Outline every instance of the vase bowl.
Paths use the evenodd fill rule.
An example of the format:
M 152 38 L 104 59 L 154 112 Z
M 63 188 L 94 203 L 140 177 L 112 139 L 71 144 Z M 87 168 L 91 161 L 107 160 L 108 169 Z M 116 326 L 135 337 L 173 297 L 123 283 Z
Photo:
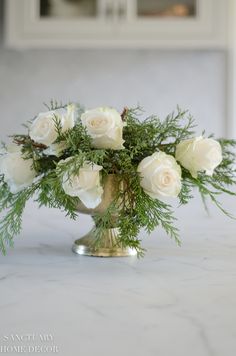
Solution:
M 97 228 L 98 230 L 99 226 L 94 226 L 90 232 L 81 238 L 75 241 L 72 249 L 76 254 L 88 256 L 103 257 L 120 257 L 133 256 L 137 255 L 137 251 L 135 249 L 127 247 L 121 245 L 119 241 L 119 230 L 117 227 L 117 220 L 119 212 L 119 208 L 113 213 L 111 221 L 111 226 L 103 230 L 99 237 L 99 244 L 96 244 Z M 88 209 L 82 202 L 78 206 L 78 212 L 84 214 L 91 215 L 92 217 L 98 214 L 100 215 L 104 214 L 116 197 L 118 189 L 121 189 L 119 181 L 116 175 L 110 174 L 104 179 L 103 185 L 103 189 L 104 189 L 101 203 L 97 207 L 93 209 Z

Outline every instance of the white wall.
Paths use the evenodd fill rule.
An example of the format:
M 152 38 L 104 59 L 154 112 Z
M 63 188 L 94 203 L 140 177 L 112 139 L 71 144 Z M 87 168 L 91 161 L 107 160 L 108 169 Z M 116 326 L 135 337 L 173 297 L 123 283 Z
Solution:
M 11 51 L 0 48 L 0 75 L 1 139 L 5 134 L 19 130 L 20 123 L 30 118 L 43 108 L 42 103 L 56 97 L 64 102 L 68 100 L 77 100 L 91 107 L 98 105 L 112 105 L 121 109 L 123 105 L 135 105 L 139 102 L 148 112 L 159 113 L 162 117 L 175 108 L 177 104 L 184 108 L 189 108 L 202 128 L 207 127 L 210 131 L 214 131 L 218 134 L 223 133 L 223 120 L 225 116 L 225 58 L 224 53 L 216 52 L 169 52 L 147 51 L 31 51 L 22 52 Z
M 19 124 L 31 118 L 38 112 L 44 109 L 43 102 L 48 102 L 52 97 L 65 102 L 69 100 L 77 100 L 89 107 L 100 105 L 109 105 L 117 107 L 121 110 L 124 105 L 135 105 L 139 103 L 150 113 L 157 113 L 162 117 L 174 109 L 178 103 L 182 108 L 188 108 L 197 120 L 200 133 L 204 127 L 209 131 L 214 131 L 218 135 L 224 134 L 225 104 L 226 54 L 222 51 L 164 51 L 152 50 L 148 51 L 124 50 L 35 50 L 19 51 L 9 50 L 0 45 L 0 139 L 4 139 L 6 135 L 22 130 Z

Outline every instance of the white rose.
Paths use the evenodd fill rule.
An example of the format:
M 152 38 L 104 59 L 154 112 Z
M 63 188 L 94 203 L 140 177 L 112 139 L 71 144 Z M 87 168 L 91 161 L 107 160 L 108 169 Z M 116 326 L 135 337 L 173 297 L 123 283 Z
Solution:
M 146 194 L 150 196 L 155 199 L 160 199 L 166 197 L 177 197 L 181 190 L 181 169 L 173 157 L 162 152 L 157 152 L 143 159 L 140 163 L 138 167 L 138 171 L 140 174 L 141 179 L 140 183 Z
M 33 122 L 30 128 L 29 134 L 32 140 L 38 143 L 45 144 L 43 145 L 49 146 L 56 140 L 58 136 L 55 123 L 56 118 L 61 123 L 62 133 L 74 127 L 75 121 L 75 109 L 74 105 L 68 105 L 66 109 L 64 108 L 46 112 L 39 114 Z
M 121 115 L 114 109 L 105 107 L 103 108 L 98 108 L 91 110 L 89 110 L 82 114 L 81 118 L 83 126 L 87 128 L 88 134 L 93 138 L 92 143 L 95 148 L 120 150 L 124 148 L 123 143 L 124 143 L 123 136 L 123 128 L 125 125 L 122 120 Z
M 36 173 L 32 167 L 33 165 L 33 159 L 24 159 L 19 149 L 17 151 L 14 147 L 14 150 L 6 153 L 0 158 L 0 174 L 4 174 L 4 181 L 8 184 L 10 192 L 14 194 L 17 193 L 32 184 L 35 177 L 36 177 Z
M 100 183 L 100 172 L 103 168 L 103 167 L 92 163 L 87 161 L 79 170 L 79 175 L 68 175 L 68 173 L 65 173 L 63 179 L 62 186 L 66 194 L 75 197 L 79 197 L 79 198 L 87 208 L 94 209 L 100 204 L 102 199 L 103 189 Z M 67 158 L 64 162 L 72 158 Z
M 215 169 L 222 161 L 222 150 L 220 144 L 216 140 L 209 138 L 204 138 L 201 136 L 195 138 L 183 141 L 178 144 L 176 148 L 176 152 L 175 157 L 181 164 L 185 168 L 190 171 L 191 175 L 196 179 L 198 172 L 203 171 L 208 175 L 212 175 Z

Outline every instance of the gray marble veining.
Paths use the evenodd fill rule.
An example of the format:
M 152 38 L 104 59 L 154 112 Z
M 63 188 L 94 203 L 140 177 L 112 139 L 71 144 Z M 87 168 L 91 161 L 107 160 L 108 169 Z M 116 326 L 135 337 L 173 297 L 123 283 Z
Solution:
M 16 239 L 15 249 L 9 251 L 6 257 L 0 257 L 0 353 L 4 354 L 2 346 L 39 345 L 57 346 L 56 354 L 72 356 L 119 355 L 154 356 L 234 356 L 236 347 L 236 222 L 225 218 L 213 209 L 211 218 L 206 217 L 198 200 L 187 208 L 177 211 L 183 244 L 180 248 L 167 238 L 163 231 L 157 231 L 147 238 L 143 232 L 143 245 L 148 249 L 144 259 L 128 258 L 116 258 L 110 259 L 85 257 L 74 255 L 71 251 L 71 246 L 74 239 L 88 231 L 91 225 L 90 217 L 80 217 L 80 221 L 72 222 L 57 211 L 44 209 L 38 210 L 31 202 L 26 210 L 22 235 Z M 226 205 L 235 215 L 236 211 L 234 201 L 225 201 Z M 51 340 L 41 340 L 42 335 L 50 335 Z M 31 341 L 25 340 L 28 333 L 33 335 Z M 23 341 L 16 340 L 16 335 L 23 337 Z M 44 354 L 55 355 L 51 349 Z M 12 350 L 7 354 L 16 355 Z

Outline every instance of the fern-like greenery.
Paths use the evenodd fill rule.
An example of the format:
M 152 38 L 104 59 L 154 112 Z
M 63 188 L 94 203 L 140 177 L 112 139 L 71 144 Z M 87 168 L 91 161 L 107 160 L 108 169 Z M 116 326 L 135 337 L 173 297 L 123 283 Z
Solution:
M 21 230 L 22 215 L 26 202 L 32 197 L 41 206 L 57 208 L 64 211 L 71 219 L 76 219 L 78 215 L 77 209 L 79 202 L 79 198 L 66 195 L 62 187 L 62 178 L 66 172 L 70 174 L 77 174 L 85 161 L 91 161 L 103 167 L 103 178 L 110 174 L 115 174 L 123 185 L 123 189 L 118 194 L 116 199 L 102 216 L 98 214 L 94 216 L 95 223 L 101 230 L 111 225 L 112 216 L 119 203 L 119 213 L 117 226 L 119 230 L 119 243 L 123 246 L 134 247 L 141 256 L 143 252 L 138 235 L 143 228 L 149 233 L 159 226 L 163 228 L 170 237 L 180 244 L 178 231 L 174 225 L 175 218 L 173 214 L 171 206 L 157 199 L 153 199 L 144 192 L 140 184 L 140 177 L 137 171 L 137 167 L 141 160 L 157 151 L 163 151 L 168 154 L 174 156 L 177 143 L 195 136 L 193 119 L 189 113 L 178 108 L 176 113 L 172 113 L 163 122 L 155 115 L 140 121 L 140 116 L 144 112 L 139 108 L 131 109 L 125 108 L 122 114 L 122 118 L 126 125 L 123 130 L 123 137 L 125 141 L 123 150 L 101 149 L 92 148 L 91 138 L 82 124 L 80 117 L 83 110 L 78 104 L 76 125 L 64 133 L 55 115 L 55 125 L 58 135 L 56 143 L 65 143 L 65 149 L 61 152 L 60 157 L 45 154 L 46 145 L 36 143 L 30 138 L 29 134 L 12 136 L 13 142 L 21 147 L 21 151 L 26 159 L 33 159 L 33 164 L 38 176 L 33 184 L 29 187 L 16 194 L 12 194 L 4 180 L 4 176 L 0 175 L 0 211 L 3 215 L 0 224 L 0 249 L 5 255 L 7 245 L 13 246 L 13 239 Z M 208 197 L 225 213 L 230 216 L 221 205 L 218 198 L 221 193 L 236 195 L 236 193 L 232 190 L 236 183 L 235 172 L 235 153 L 236 141 L 232 140 L 219 139 L 223 154 L 223 162 L 216 168 L 212 177 L 200 172 L 197 178 L 193 178 L 189 172 L 182 167 L 182 189 L 179 195 L 180 204 L 187 204 L 192 197 L 192 189 L 197 187 L 204 200 Z M 50 110 L 61 109 L 67 106 L 53 101 L 46 107 Z M 71 160 L 65 160 L 70 156 Z M 99 244 L 99 235 L 97 240 Z

